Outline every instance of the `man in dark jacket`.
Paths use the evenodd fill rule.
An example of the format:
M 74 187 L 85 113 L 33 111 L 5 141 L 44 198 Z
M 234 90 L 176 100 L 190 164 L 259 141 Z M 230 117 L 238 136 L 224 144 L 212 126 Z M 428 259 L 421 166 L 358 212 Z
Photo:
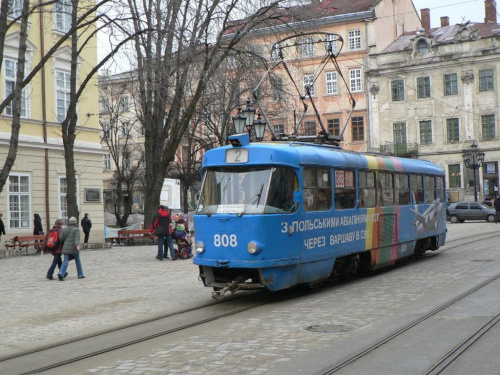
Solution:
M 496 218 L 495 222 L 498 223 L 500 219 L 500 195 L 496 197 L 493 203 L 494 207 L 496 211 Z
M 81 221 L 81 226 L 84 233 L 85 234 L 84 243 L 88 243 L 89 236 L 90 230 L 92 226 L 91 220 L 88 218 L 89 214 L 87 213 L 85 213 L 84 217 Z
M 2 218 L 3 214 L 1 212 L 0 214 L 0 242 L 1 240 L 1 236 L 6 234 L 5 229 L 5 228 Z
M 151 233 L 155 233 L 158 237 L 158 254 L 155 258 L 161 261 L 165 258 L 168 258 L 168 249 L 170 249 L 172 260 L 176 260 L 174 247 L 171 235 L 171 221 L 172 223 L 171 215 L 169 210 L 167 206 L 160 205 L 158 212 L 153 218 L 150 230 Z

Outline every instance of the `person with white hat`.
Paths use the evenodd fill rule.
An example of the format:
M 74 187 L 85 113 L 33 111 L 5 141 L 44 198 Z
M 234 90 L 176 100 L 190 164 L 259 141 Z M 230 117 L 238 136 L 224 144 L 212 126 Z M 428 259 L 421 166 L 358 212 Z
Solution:
M 63 243 L 62 251 L 61 252 L 64 256 L 64 260 L 57 276 L 60 281 L 64 281 L 64 277 L 66 276 L 66 272 L 71 255 L 74 256 L 75 261 L 77 270 L 78 278 L 81 279 L 85 278 L 82 267 L 80 259 L 79 252 L 81 250 L 80 239 L 80 231 L 77 225 L 77 219 L 74 217 L 70 217 L 68 226 L 61 231 L 59 238 Z

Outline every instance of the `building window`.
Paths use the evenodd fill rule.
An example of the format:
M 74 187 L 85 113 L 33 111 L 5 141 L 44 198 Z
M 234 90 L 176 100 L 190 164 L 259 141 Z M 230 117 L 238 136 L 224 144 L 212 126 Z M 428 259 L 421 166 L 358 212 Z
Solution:
M 457 95 L 458 93 L 458 80 L 457 75 L 458 74 L 455 73 L 451 74 L 445 74 L 444 77 L 444 95 Z
M 103 158 L 104 168 L 104 170 L 108 171 L 111 170 L 111 158 L 110 154 L 105 154 Z
M 314 49 L 313 38 L 311 37 L 306 37 L 302 39 L 301 44 L 301 55 L 305 57 L 308 56 L 313 56 L 314 54 Z
M 73 9 L 71 0 L 60 0 L 54 4 L 54 26 L 55 30 L 64 33 L 68 32 L 71 28 L 72 9 Z
M 428 121 L 420 121 L 420 143 L 423 144 L 428 144 L 432 143 L 432 124 L 430 120 L 426 120 Z
M 479 70 L 479 91 L 493 91 L 494 89 L 494 82 L 493 69 L 487 69 L 483 70 Z
M 273 61 L 277 61 L 280 60 L 280 51 L 282 51 L 283 47 L 281 42 L 279 42 L 271 44 L 271 57 Z M 235 67 L 236 67 L 234 63 L 233 65 Z M 274 50 L 273 48 L 274 45 Z M 234 57 L 233 58 L 234 60 Z
M 326 94 L 330 95 L 334 94 L 338 94 L 338 89 L 337 72 L 328 72 L 325 74 L 326 88 Z
M 482 136 L 483 140 L 494 139 L 495 137 L 495 119 L 494 115 L 483 115 L 485 116 L 481 116 L 482 134 Z
M 129 100 L 129 96 L 127 95 L 125 95 L 120 97 L 120 105 L 119 107 L 121 112 L 124 112 L 129 110 L 129 105 L 130 107 Z
M 273 125 L 273 130 L 275 134 L 285 134 L 285 131 L 284 124 L 279 124 L 277 125 Z
M 449 183 L 449 187 L 452 188 L 460 188 L 461 186 L 461 181 L 460 164 L 453 164 L 448 166 L 448 170 L 449 176 L 448 174 Z
M 283 91 L 284 91 L 283 86 L 283 79 L 281 78 L 275 78 L 272 83 L 271 96 L 272 100 L 277 101 L 281 99 Z
M 30 177 L 27 175 L 9 175 L 8 191 L 9 217 L 9 227 L 12 229 L 19 229 L 30 228 L 31 224 L 30 217 Z
M 350 88 L 351 92 L 361 92 L 362 90 L 362 84 L 361 69 L 351 69 L 350 71 L 349 69 L 350 84 Z
M 361 32 L 358 28 L 357 30 L 352 30 L 348 32 L 348 42 L 349 50 L 357 50 L 361 49 Z
M 304 124 L 305 132 L 303 133 L 307 136 L 315 136 L 317 133 L 316 121 L 306 121 Z
M 330 47 L 331 45 L 331 50 L 335 55 L 338 51 L 338 38 L 336 35 L 332 34 L 328 34 L 325 38 L 325 49 L 326 53 L 329 53 L 330 51 Z
M 20 17 L 22 12 L 23 6 L 23 1 L 21 0 L 9 0 L 8 3 L 8 7 L 9 11 L 8 12 L 8 16 L 14 18 Z
M 417 97 L 420 98 L 426 98 L 431 96 L 430 89 L 430 78 L 431 77 L 428 76 L 424 77 L 418 77 L 417 80 Z
M 404 94 L 404 80 L 400 79 L 396 79 L 398 80 L 392 80 L 391 83 L 392 101 L 402 101 L 405 99 Z
M 129 136 L 131 128 L 129 122 L 122 122 L 122 133 L 125 137 Z
M 458 142 L 459 140 L 459 122 L 458 118 L 449 118 L 451 119 L 446 119 L 447 129 L 447 141 L 450 142 Z
M 108 139 L 110 131 L 110 124 L 108 123 L 103 123 L 102 125 L 103 135 L 103 139 Z
M 304 75 L 303 78 L 303 82 L 304 96 L 308 97 L 306 87 L 309 87 L 311 96 L 315 96 L 314 84 L 314 75 Z
M 63 122 L 66 117 L 67 111 L 69 107 L 70 103 L 70 73 L 60 71 L 56 71 L 56 86 L 57 94 L 56 92 L 57 102 L 57 122 Z
M 340 120 L 339 118 L 335 118 L 333 119 L 329 119 L 327 120 L 328 132 L 333 135 L 339 135 L 340 133 Z
M 356 117 L 352 117 L 351 123 L 352 133 L 352 140 L 355 141 L 363 141 L 364 139 L 364 118 L 361 116 L 354 116 Z
M 4 59 L 5 68 L 4 72 L 5 84 L 5 97 L 8 97 L 15 90 L 16 82 L 16 78 L 18 67 L 17 61 L 9 59 Z M 23 88 L 21 95 L 21 117 L 27 117 L 27 99 L 26 88 Z M 12 117 L 13 111 L 13 100 L 5 108 L 5 114 Z
M 426 54 L 428 51 L 428 45 L 426 41 L 422 39 L 420 39 L 417 44 L 417 49 L 418 53 L 422 54 Z
M 397 122 L 393 124 L 393 131 L 394 143 L 399 144 L 405 144 L 407 143 L 406 134 L 406 123 L 404 122 Z

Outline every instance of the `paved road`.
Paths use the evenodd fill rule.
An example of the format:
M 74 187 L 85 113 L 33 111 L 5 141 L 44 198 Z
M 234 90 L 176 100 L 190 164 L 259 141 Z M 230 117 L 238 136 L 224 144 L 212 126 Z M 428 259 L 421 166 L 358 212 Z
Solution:
M 215 324 L 205 338 L 194 335 L 147 353 L 89 369 L 93 373 L 117 374 L 122 373 L 150 374 L 157 373 L 208 374 L 235 374 L 308 373 L 308 366 L 313 364 L 324 346 L 337 348 L 339 357 L 353 348 L 350 341 L 374 329 L 389 329 L 400 320 L 423 309 L 423 301 L 430 303 L 445 299 L 451 290 L 466 289 L 471 281 L 481 279 L 481 272 L 500 268 L 500 257 L 497 238 L 480 247 L 474 246 L 470 252 L 458 254 L 452 250 L 461 241 L 454 241 L 437 252 L 437 256 L 367 278 L 312 294 L 306 298 L 276 306 L 256 317 L 249 316 L 235 319 L 232 325 L 221 327 Z M 139 320 L 156 317 L 211 302 L 211 290 L 203 287 L 198 278 L 198 269 L 188 260 L 168 261 L 160 262 L 155 260 L 156 246 L 137 246 L 84 251 L 81 256 L 86 279 L 77 279 L 74 264 L 70 265 L 68 278 L 64 282 L 45 280 L 45 274 L 52 256 L 25 256 L 0 260 L 0 283 L 2 290 L 0 301 L 0 354 L 5 356 L 119 326 Z M 466 239 L 472 235 L 500 231 L 500 225 L 481 222 L 467 223 L 449 225 L 448 240 Z M 312 325 L 345 328 L 345 332 L 314 333 L 308 330 Z M 302 366 L 297 367 L 297 358 L 301 358 Z

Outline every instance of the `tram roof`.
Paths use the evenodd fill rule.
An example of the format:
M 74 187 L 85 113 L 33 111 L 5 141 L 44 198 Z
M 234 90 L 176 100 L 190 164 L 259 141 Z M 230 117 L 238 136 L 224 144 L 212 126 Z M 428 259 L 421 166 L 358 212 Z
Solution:
M 372 169 L 400 172 L 439 174 L 443 175 L 444 171 L 441 167 L 428 161 L 366 153 L 347 151 L 331 146 L 297 142 L 251 143 L 244 141 L 241 146 L 223 146 L 206 152 L 203 162 L 203 168 L 211 167 L 234 166 L 279 165 L 293 167 L 308 165 L 347 168 Z M 235 164 L 228 164 L 225 160 L 226 150 L 234 148 L 248 149 L 248 162 Z

